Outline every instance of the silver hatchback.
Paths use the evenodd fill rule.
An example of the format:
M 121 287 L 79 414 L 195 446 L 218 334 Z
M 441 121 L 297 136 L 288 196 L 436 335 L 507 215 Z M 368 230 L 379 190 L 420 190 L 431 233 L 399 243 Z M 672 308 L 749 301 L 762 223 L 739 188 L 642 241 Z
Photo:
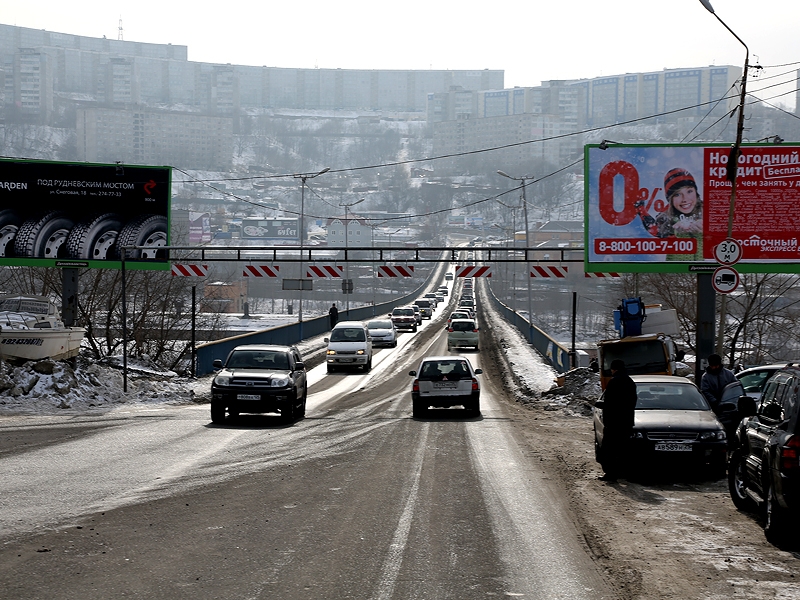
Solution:
M 445 408 L 460 406 L 473 415 L 480 415 L 480 385 L 476 376 L 482 373 L 482 369 L 474 369 L 468 359 L 463 356 L 435 356 L 424 358 L 420 363 L 418 369 L 408 373 L 415 378 L 412 385 L 413 417 L 420 417 L 427 413 L 429 407 Z

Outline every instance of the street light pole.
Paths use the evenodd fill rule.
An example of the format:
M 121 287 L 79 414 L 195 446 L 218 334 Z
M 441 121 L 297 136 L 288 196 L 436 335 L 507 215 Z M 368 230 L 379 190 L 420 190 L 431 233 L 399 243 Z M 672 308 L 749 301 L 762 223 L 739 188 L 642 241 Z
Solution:
M 534 176 L 513 177 L 498 169 L 497 173 L 509 179 L 521 182 L 522 192 L 522 199 L 525 230 L 525 253 L 527 281 L 527 290 L 528 320 L 529 324 L 528 339 L 529 343 L 533 341 L 532 330 L 532 302 L 530 268 L 528 257 L 530 245 L 528 215 L 526 195 L 527 179 L 533 180 Z M 515 245 L 515 235 L 514 233 L 514 247 Z
M 746 87 L 749 65 L 749 48 L 744 42 L 715 12 L 709 0 L 700 0 L 701 4 L 744 46 L 746 52 L 742 76 L 735 143 L 732 147 L 729 156 L 727 166 L 727 178 L 731 183 L 731 194 L 729 206 L 727 235 L 728 239 L 732 237 L 734 220 L 734 209 L 736 197 L 738 160 L 743 136 L 744 114 L 744 109 L 746 94 Z M 722 355 L 724 342 L 725 324 L 727 313 L 727 295 L 723 295 L 721 299 L 719 328 L 716 347 L 717 354 Z
M 346 285 L 349 285 L 350 278 L 349 277 L 349 260 L 347 255 L 349 222 L 348 213 L 349 208 L 365 201 L 365 197 L 359 200 L 348 204 L 340 204 L 339 206 L 345 208 L 345 270 Z M 349 292 L 345 294 L 346 298 L 346 312 L 349 319 Z
M 301 340 L 303 334 L 302 330 L 303 316 L 303 286 L 302 284 L 305 279 L 303 271 L 304 245 L 305 232 L 304 225 L 304 190 L 308 179 L 312 179 L 329 171 L 331 168 L 325 168 L 319 172 L 312 174 L 305 173 L 301 174 L 294 174 L 293 177 L 301 179 L 301 201 L 299 226 L 300 244 L 300 277 L 301 283 L 299 293 L 299 302 L 298 313 L 299 333 Z

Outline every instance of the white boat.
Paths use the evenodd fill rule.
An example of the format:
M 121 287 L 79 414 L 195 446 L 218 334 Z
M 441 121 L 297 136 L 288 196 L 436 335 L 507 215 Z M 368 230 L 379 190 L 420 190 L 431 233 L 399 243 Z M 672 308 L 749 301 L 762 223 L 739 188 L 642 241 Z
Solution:
M 56 360 L 70 358 L 78 354 L 85 331 L 83 327 L 69 327 L 65 326 L 54 303 L 44 296 L 14 295 L 12 296 L 0 296 L 0 359 L 23 360 L 36 360 L 51 358 Z

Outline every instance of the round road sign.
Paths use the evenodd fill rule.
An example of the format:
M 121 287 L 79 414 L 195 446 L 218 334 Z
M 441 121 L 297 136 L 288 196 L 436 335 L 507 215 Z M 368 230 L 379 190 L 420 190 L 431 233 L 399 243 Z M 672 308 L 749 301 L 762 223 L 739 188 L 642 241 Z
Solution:
M 732 238 L 728 238 L 717 245 L 714 249 L 714 255 L 717 262 L 724 265 L 732 265 L 738 262 L 742 255 L 742 246 L 738 241 Z
M 738 287 L 740 279 L 738 273 L 734 268 L 727 266 L 723 266 L 716 269 L 713 274 L 712 281 L 712 285 L 715 291 L 722 294 L 730 293 Z

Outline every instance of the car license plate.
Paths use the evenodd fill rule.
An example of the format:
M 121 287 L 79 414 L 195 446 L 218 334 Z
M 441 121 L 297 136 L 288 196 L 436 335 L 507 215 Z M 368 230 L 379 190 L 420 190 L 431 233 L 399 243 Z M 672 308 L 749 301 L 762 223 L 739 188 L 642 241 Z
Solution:
M 256 400 L 256 401 L 261 399 L 261 395 L 245 394 L 238 394 L 237 397 L 238 400 Z
M 342 358 L 338 360 L 340 361 L 339 362 L 345 363 L 349 363 L 354 361 L 354 359 L 350 358 Z
M 679 443 L 674 443 L 660 442 L 655 445 L 655 451 L 661 451 L 684 452 L 693 450 L 691 444 Z
M 448 382 L 434 382 L 432 386 L 436 389 L 456 389 L 458 385 L 458 382 L 452 382 L 446 381 Z

